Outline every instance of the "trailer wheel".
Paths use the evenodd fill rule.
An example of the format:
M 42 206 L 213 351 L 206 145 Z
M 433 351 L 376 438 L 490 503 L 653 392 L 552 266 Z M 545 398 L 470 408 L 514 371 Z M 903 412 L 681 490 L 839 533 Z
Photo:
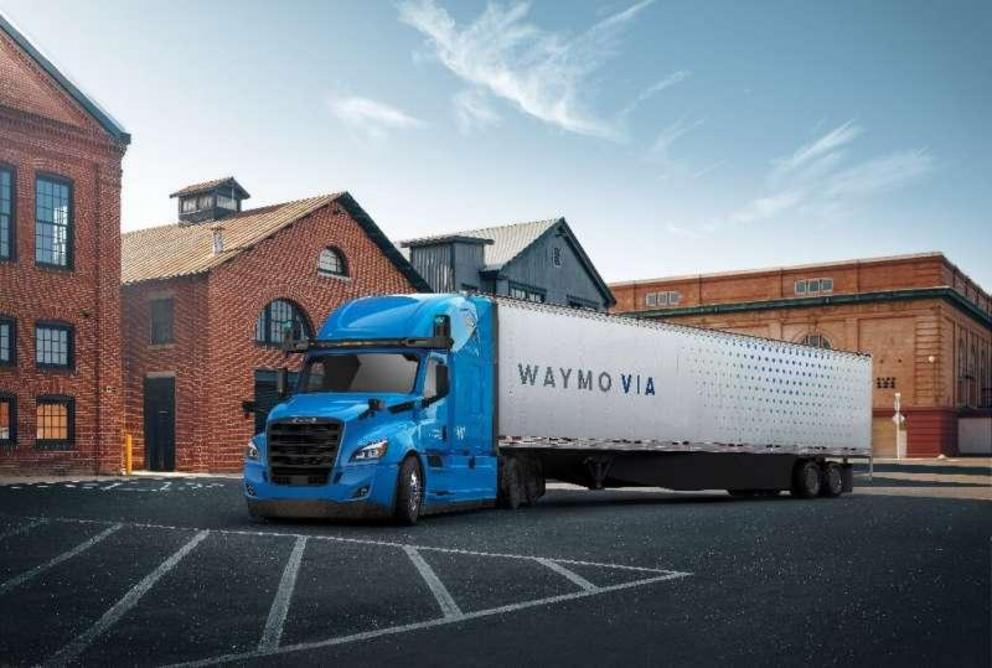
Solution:
M 844 484 L 842 470 L 840 465 L 834 462 L 827 462 L 822 470 L 822 475 L 820 495 L 825 497 L 832 498 L 840 496 L 843 491 Z
M 500 474 L 498 504 L 501 508 L 512 510 L 518 509 L 523 499 L 523 493 L 519 462 L 513 457 L 507 457 L 501 461 Z
M 793 496 L 807 499 L 816 497 L 820 493 L 821 485 L 821 477 L 820 468 L 814 460 L 800 460 L 794 468 L 791 492 Z
M 524 492 L 525 502 L 527 506 L 531 506 L 537 502 L 545 493 L 545 481 L 542 468 L 539 462 L 532 460 L 528 460 L 525 468 L 526 472 L 526 476 L 522 486 Z
M 401 463 L 397 481 L 397 487 L 394 511 L 394 518 L 397 523 L 405 525 L 415 525 L 421 513 L 424 486 L 423 478 L 419 463 L 415 456 L 409 456 Z

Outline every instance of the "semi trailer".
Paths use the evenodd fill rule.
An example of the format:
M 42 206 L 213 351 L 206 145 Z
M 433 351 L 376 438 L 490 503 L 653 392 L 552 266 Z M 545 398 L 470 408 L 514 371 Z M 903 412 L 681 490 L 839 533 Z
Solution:
M 277 390 L 282 401 L 269 412 L 264 432 L 254 436 L 246 448 L 243 492 L 253 517 L 390 517 L 402 523 L 415 523 L 420 515 L 470 507 L 517 507 L 540 499 L 550 478 L 595 489 L 641 485 L 680 490 L 726 490 L 736 496 L 765 496 L 787 491 L 798 498 L 835 497 L 852 489 L 852 460 L 871 457 L 871 359 L 869 355 L 498 297 L 458 294 L 373 296 L 348 302 L 330 314 L 313 340 L 286 340 L 285 352 L 304 356 L 291 388 L 287 368 L 277 370 Z

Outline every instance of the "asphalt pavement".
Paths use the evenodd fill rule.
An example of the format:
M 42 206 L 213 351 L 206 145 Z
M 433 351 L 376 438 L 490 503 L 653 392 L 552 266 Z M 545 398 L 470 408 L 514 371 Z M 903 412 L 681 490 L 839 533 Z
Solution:
M 989 487 L 988 468 L 980 464 L 943 471 L 881 466 L 874 481 L 839 499 L 733 499 L 721 492 L 682 494 L 637 490 L 594 492 L 555 486 L 537 506 L 515 512 L 490 510 L 429 517 L 413 528 L 372 523 L 250 522 L 237 479 L 184 477 L 0 483 L 0 664 L 316 664 L 627 665 L 990 665 L 990 629 L 992 505 L 980 495 Z M 965 489 L 965 498 L 944 496 L 949 491 Z

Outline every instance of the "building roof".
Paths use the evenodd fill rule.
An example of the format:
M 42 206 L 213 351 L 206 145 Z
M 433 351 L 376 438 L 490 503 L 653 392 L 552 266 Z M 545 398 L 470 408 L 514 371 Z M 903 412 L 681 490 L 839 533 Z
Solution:
M 484 263 L 484 271 L 498 271 L 514 260 L 530 246 L 543 236 L 559 226 L 563 227 L 571 238 L 575 251 L 588 270 L 590 276 L 605 300 L 608 307 L 617 303 L 609 287 L 602 278 L 563 217 L 557 218 L 475 229 L 418 238 L 397 242 L 404 250 L 404 256 L 409 258 L 409 248 L 458 241 L 470 243 L 475 240 L 483 243 Z
M 213 254 L 213 226 L 207 225 L 172 224 L 133 231 L 122 235 L 122 283 L 126 285 L 149 280 L 160 280 L 205 273 L 251 249 L 259 242 L 270 237 L 280 230 L 335 201 L 346 210 L 416 289 L 430 293 L 430 287 L 390 242 L 374 222 L 349 193 L 343 192 L 303 199 L 235 213 L 223 219 L 224 250 L 218 254 Z
M 169 195 L 171 198 L 213 190 L 224 185 L 229 185 L 237 189 L 240 193 L 241 199 L 251 198 L 249 194 L 234 178 L 229 176 L 198 183 L 186 186 L 175 192 Z
M 552 227 L 557 224 L 564 222 L 563 218 L 517 223 L 508 225 L 482 228 L 400 241 L 399 245 L 405 248 L 457 241 L 466 238 L 492 241 L 484 246 L 484 262 L 486 271 L 497 270 L 514 259 Z
M 7 18 L 0 14 L 0 30 L 6 34 L 33 60 L 75 101 L 109 134 L 116 140 L 124 144 L 129 144 L 131 140 L 130 133 L 91 97 L 86 94 L 62 72 L 10 22 Z
M 676 275 L 632 280 L 610 283 L 611 287 L 618 287 L 703 279 L 711 278 L 734 277 L 752 275 L 759 275 L 806 270 L 817 270 L 855 264 L 896 263 L 929 258 L 942 258 L 947 261 L 942 252 L 934 252 L 920 253 L 823 262 L 725 271 L 694 274 Z

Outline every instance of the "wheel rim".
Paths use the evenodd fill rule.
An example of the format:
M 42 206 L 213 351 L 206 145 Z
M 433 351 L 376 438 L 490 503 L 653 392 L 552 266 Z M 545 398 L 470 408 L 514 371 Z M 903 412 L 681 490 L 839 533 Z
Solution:
M 415 514 L 419 508 L 420 496 L 420 483 L 419 476 L 415 468 L 410 473 L 408 481 L 410 493 L 408 501 L 408 508 L 411 514 Z
M 838 469 L 832 467 L 828 472 L 828 481 L 831 491 L 835 492 L 835 493 L 840 491 L 842 487 L 842 480 L 840 472 Z

